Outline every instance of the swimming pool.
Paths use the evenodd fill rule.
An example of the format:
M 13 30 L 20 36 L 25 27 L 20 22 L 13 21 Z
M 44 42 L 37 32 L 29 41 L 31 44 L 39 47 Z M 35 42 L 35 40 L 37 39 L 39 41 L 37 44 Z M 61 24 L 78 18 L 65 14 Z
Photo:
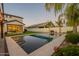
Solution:
M 19 38 L 15 37 L 14 39 L 24 50 L 25 51 L 28 53 L 30 53 L 39 48 L 47 43 L 48 43 L 48 41 L 43 39 L 31 36 L 23 36 L 21 37 L 17 37 Z
M 37 34 L 39 35 L 35 34 L 33 35 L 29 35 L 32 36 L 43 39 L 47 40 L 49 42 L 53 40 L 53 37 L 49 36 L 51 35 L 41 34 Z

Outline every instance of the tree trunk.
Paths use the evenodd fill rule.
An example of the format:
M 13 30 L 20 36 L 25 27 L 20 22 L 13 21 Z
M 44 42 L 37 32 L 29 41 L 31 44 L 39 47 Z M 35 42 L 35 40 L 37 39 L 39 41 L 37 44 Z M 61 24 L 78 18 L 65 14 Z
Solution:
M 59 27 L 59 36 L 61 36 L 61 27 Z
M 50 26 L 49 28 L 49 34 L 50 32 Z
M 73 27 L 73 33 L 77 33 L 77 23 L 75 23 Z

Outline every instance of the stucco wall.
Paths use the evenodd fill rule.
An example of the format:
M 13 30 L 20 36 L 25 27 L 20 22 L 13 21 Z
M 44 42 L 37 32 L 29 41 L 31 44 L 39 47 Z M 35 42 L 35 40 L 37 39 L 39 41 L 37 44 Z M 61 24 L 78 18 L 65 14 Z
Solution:
M 49 32 L 49 28 L 30 28 L 26 30 L 30 31 L 41 32 Z M 62 32 L 72 31 L 73 29 L 73 27 L 62 27 L 61 29 L 61 33 Z M 54 32 L 59 32 L 59 27 L 53 27 L 55 28 L 52 28 L 50 29 L 56 31 Z M 78 25 L 77 30 L 79 33 L 79 29 L 78 31 L 79 27 Z

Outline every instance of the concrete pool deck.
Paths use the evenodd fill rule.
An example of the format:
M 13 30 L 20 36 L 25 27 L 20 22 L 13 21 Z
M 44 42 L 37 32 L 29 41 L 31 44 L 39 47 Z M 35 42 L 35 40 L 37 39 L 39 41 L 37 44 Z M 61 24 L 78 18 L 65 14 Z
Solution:
M 16 42 L 10 37 L 6 37 L 6 41 L 8 50 L 10 56 L 27 56 L 27 54 Z

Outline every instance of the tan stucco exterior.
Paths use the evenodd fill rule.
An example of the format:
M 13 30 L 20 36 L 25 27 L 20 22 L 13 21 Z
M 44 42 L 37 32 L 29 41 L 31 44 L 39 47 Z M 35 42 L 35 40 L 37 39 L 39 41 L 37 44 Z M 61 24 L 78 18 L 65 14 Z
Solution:
M 8 26 L 6 25 L 10 25 L 10 24 L 18 26 L 17 25 L 20 27 L 21 26 L 23 27 L 21 29 L 23 30 L 22 33 L 24 30 L 24 27 L 23 18 L 18 16 L 8 14 L 4 14 L 5 19 L 4 20 L 4 28 L 3 29 L 4 33 L 7 32 L 8 32 Z

